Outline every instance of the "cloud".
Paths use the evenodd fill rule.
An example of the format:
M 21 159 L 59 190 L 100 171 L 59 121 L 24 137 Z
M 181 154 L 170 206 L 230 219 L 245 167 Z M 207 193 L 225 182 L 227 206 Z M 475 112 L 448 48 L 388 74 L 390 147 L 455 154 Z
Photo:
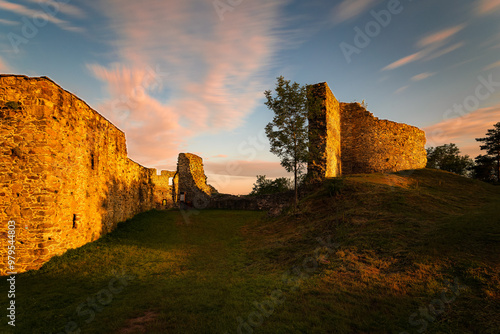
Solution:
M 409 86 L 405 86 L 401 87 L 394 92 L 394 94 L 399 94 L 403 92 L 409 88 Z
M 381 70 L 383 71 L 388 70 L 392 70 L 418 60 L 422 58 L 424 56 L 423 52 L 418 52 L 400 59 L 388 65 Z
M 428 78 L 436 74 L 434 73 L 425 72 L 420 74 L 419 74 L 412 77 L 411 80 L 414 81 L 420 81 Z
M 442 30 L 425 37 L 420 40 L 417 44 L 420 48 L 426 47 L 433 44 L 440 43 L 444 43 L 445 41 L 453 36 L 460 31 L 466 27 L 462 24 L 457 26 Z
M 0 24 L 7 25 L 17 25 L 21 23 L 18 22 L 4 19 L 0 19 Z
M 12 3 L 4 0 L 0 0 L 0 9 L 12 12 L 25 16 L 39 18 L 43 18 L 52 23 L 58 26 L 62 29 L 72 31 L 81 31 L 82 29 L 73 26 L 68 22 L 64 20 L 57 18 L 56 15 L 52 15 L 48 14 L 41 10 L 35 10 L 23 5 L 16 3 Z M 59 8 L 66 8 L 64 5 Z
M 279 162 L 261 161 L 256 161 L 236 160 L 234 161 L 219 162 L 205 161 L 204 163 L 205 171 L 208 177 L 207 182 L 215 187 L 219 192 L 235 194 L 247 194 L 251 191 L 257 175 L 266 175 L 266 178 L 274 179 L 280 177 L 291 177 L 280 164 Z
M 500 0 L 480 0 L 477 9 L 478 14 L 483 15 L 489 14 L 490 13 L 498 9 L 500 9 Z
M 488 129 L 489 129 L 500 120 L 500 105 L 492 107 L 482 108 L 474 111 L 464 116 L 445 120 L 436 124 L 423 128 L 426 133 L 428 146 L 437 146 L 450 143 L 454 143 L 461 148 L 463 154 L 468 154 L 474 157 L 480 154 L 479 143 L 475 141 L 475 138 L 484 137 Z
M 333 21 L 336 23 L 340 23 L 346 21 L 355 17 L 367 11 L 371 7 L 377 4 L 380 1 L 374 0 L 345 0 L 333 8 Z
M 422 38 L 415 45 L 421 50 L 408 56 L 406 56 L 384 67 L 381 71 L 392 70 L 403 66 L 419 60 L 429 60 L 437 58 L 456 50 L 464 45 L 463 41 L 447 47 L 445 47 L 449 39 L 465 28 L 466 24 L 463 24 L 439 31 Z
M 487 71 L 495 68 L 500 67 L 500 61 L 498 61 L 496 62 L 491 64 L 487 66 L 483 69 L 483 71 Z
M 269 2 L 261 0 L 243 2 L 232 11 L 225 12 L 223 22 L 210 2 L 200 2 L 195 0 L 172 2 L 119 0 L 110 0 L 105 3 L 98 2 L 99 9 L 109 20 L 108 28 L 118 37 L 110 42 L 116 50 L 117 64 L 106 65 L 89 64 L 88 69 L 103 82 L 109 93 L 109 99 L 99 106 L 98 110 L 125 131 L 128 139 L 130 156 L 139 162 L 152 166 L 159 164 L 162 159 L 174 158 L 191 137 L 206 133 L 217 133 L 230 130 L 242 125 L 245 119 L 260 101 L 267 86 L 267 73 L 281 44 L 276 35 L 279 23 L 280 1 Z M 156 69 L 169 75 L 155 75 Z M 152 81 L 148 76 L 157 78 Z
M 464 46 L 466 44 L 462 42 L 460 42 L 455 44 L 454 44 L 446 48 L 438 50 L 434 53 L 432 53 L 426 57 L 425 58 L 424 60 L 426 61 L 438 58 L 449 53 L 454 51 Z

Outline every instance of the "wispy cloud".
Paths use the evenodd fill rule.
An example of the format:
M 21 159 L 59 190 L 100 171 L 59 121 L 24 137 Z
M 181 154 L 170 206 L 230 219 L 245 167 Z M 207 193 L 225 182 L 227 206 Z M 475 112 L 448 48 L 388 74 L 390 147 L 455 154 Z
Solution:
M 462 149 L 462 153 L 474 156 L 480 154 L 479 143 L 475 141 L 475 138 L 484 137 L 485 133 L 489 129 L 500 120 L 500 105 L 479 109 L 460 117 L 445 120 L 436 124 L 424 128 L 427 138 L 427 142 L 429 146 L 437 146 L 450 143 L 454 143 Z
M 81 31 L 82 29 L 74 26 L 67 21 L 61 19 L 56 16 L 58 15 L 47 15 L 44 11 L 36 9 L 31 8 L 17 3 L 12 3 L 4 0 L 0 0 L 0 9 L 8 11 L 32 18 L 33 17 L 42 17 L 47 19 L 47 21 L 52 23 L 58 26 L 62 29 L 72 31 Z M 69 8 L 61 4 L 60 9 Z
M 412 77 L 411 80 L 414 81 L 420 81 L 428 78 L 436 74 L 434 73 L 425 72 L 420 74 L 419 74 Z
M 21 23 L 18 22 L 4 19 L 0 19 L 0 24 L 7 25 L 17 25 Z
M 464 43 L 460 42 L 447 47 L 446 45 L 452 37 L 465 28 L 466 24 L 462 24 L 433 33 L 422 38 L 416 43 L 417 48 L 421 50 L 405 57 L 404 57 L 384 67 L 381 71 L 392 70 L 419 60 L 431 60 L 440 57 L 458 49 L 464 45 Z
M 394 94 L 400 94 L 405 91 L 410 87 L 408 86 L 405 86 L 401 87 L 394 92 Z
M 376 5 L 380 1 L 376 0 L 345 0 L 341 2 L 341 3 L 334 7 L 332 13 L 334 23 L 340 23 L 354 18 L 361 14 L 366 12 L 369 8 Z
M 278 26 L 281 1 L 268 2 L 263 0 L 247 1 L 226 14 L 222 22 L 211 2 L 201 2 L 193 0 L 178 2 L 160 2 L 153 0 L 139 2 L 131 0 L 109 0 L 99 8 L 109 19 L 109 28 L 119 36 L 114 42 L 120 65 L 104 66 L 90 65 L 89 69 L 105 84 L 111 98 L 99 107 L 99 111 L 112 120 L 127 133 L 131 158 L 152 167 L 168 156 L 175 158 L 182 146 L 190 137 L 204 133 L 215 133 L 232 129 L 241 125 L 263 96 L 262 92 L 267 88 L 267 70 L 271 64 L 275 53 L 281 45 L 275 34 Z M 161 80 L 163 88 L 152 91 L 143 84 L 148 68 L 157 68 L 169 74 Z M 132 108 L 117 107 L 119 100 L 135 101 Z M 140 100 L 134 92 L 140 87 Z
M 491 64 L 487 66 L 483 69 L 483 71 L 487 71 L 495 68 L 500 67 L 500 61 L 498 61 L 496 62 Z
M 438 43 L 442 43 L 456 34 L 460 31 L 464 29 L 465 25 L 462 24 L 457 26 L 445 29 L 432 34 L 423 38 L 418 41 L 417 46 L 422 47 L 420 48 L 426 47 L 430 45 Z
M 388 65 L 381 70 L 383 71 L 388 70 L 392 70 L 418 60 L 422 58 L 425 54 L 422 52 L 418 52 L 400 59 Z
M 477 6 L 477 12 L 481 15 L 489 14 L 490 13 L 496 10 L 500 10 L 500 0 L 480 0 Z

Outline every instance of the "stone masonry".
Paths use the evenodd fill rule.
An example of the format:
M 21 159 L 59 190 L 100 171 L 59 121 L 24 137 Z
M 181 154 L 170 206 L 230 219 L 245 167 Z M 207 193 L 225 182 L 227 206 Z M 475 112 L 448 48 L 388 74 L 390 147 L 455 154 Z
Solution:
M 88 243 L 113 230 L 119 222 L 124 221 L 139 213 L 155 208 L 162 209 L 177 205 L 179 191 L 193 192 L 194 185 L 185 190 L 176 186 L 180 179 L 191 178 L 206 191 L 206 178 L 203 173 L 201 158 L 191 155 L 191 160 L 197 162 L 193 168 L 187 163 L 186 172 L 192 169 L 193 173 L 185 176 L 182 168 L 178 171 L 163 171 L 158 176 L 155 169 L 143 167 L 128 158 L 124 133 L 74 95 L 66 91 L 46 77 L 37 78 L 9 75 L 0 75 L 0 255 L 2 263 L 7 263 L 7 223 L 11 220 L 16 221 L 16 272 L 38 268 L 52 257 Z M 6 266 L 1 266 L 0 276 L 6 273 Z
M 425 132 L 416 127 L 376 118 L 362 106 L 358 103 L 339 103 L 326 83 L 320 83 L 308 87 L 308 100 L 312 103 L 318 103 L 317 108 L 311 108 L 309 116 L 310 157 L 308 165 L 308 177 L 313 180 L 339 176 L 343 174 L 387 172 L 425 168 L 427 160 L 425 145 L 426 141 Z

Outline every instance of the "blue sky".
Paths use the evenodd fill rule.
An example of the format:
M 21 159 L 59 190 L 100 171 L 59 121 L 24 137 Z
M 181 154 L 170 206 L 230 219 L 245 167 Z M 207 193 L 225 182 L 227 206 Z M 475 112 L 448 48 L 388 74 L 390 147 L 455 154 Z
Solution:
M 257 174 L 275 177 L 287 175 L 271 153 L 262 129 L 272 118 L 272 112 L 265 108 L 263 91 L 274 88 L 277 75 L 304 85 L 327 81 L 337 99 L 344 102 L 366 101 L 369 110 L 377 117 L 418 126 L 426 130 L 428 145 L 433 146 L 454 142 L 466 153 L 474 157 L 480 153 L 474 138 L 481 136 L 500 119 L 500 0 L 401 0 L 288 1 L 238 0 L 133 1 L 129 0 L 72 1 L 64 0 L 0 0 L 0 72 L 49 77 L 84 100 L 126 133 L 129 156 L 145 166 L 173 170 L 178 152 L 190 152 L 203 156 L 209 182 L 221 191 L 248 194 Z

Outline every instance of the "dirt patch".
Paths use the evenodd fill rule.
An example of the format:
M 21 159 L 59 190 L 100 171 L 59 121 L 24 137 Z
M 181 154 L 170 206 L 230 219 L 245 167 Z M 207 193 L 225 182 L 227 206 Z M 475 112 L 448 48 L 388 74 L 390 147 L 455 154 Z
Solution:
M 142 316 L 135 318 L 127 320 L 127 325 L 121 329 L 116 333 L 120 334 L 127 334 L 146 333 L 147 325 L 155 321 L 158 315 L 155 311 L 147 311 Z

